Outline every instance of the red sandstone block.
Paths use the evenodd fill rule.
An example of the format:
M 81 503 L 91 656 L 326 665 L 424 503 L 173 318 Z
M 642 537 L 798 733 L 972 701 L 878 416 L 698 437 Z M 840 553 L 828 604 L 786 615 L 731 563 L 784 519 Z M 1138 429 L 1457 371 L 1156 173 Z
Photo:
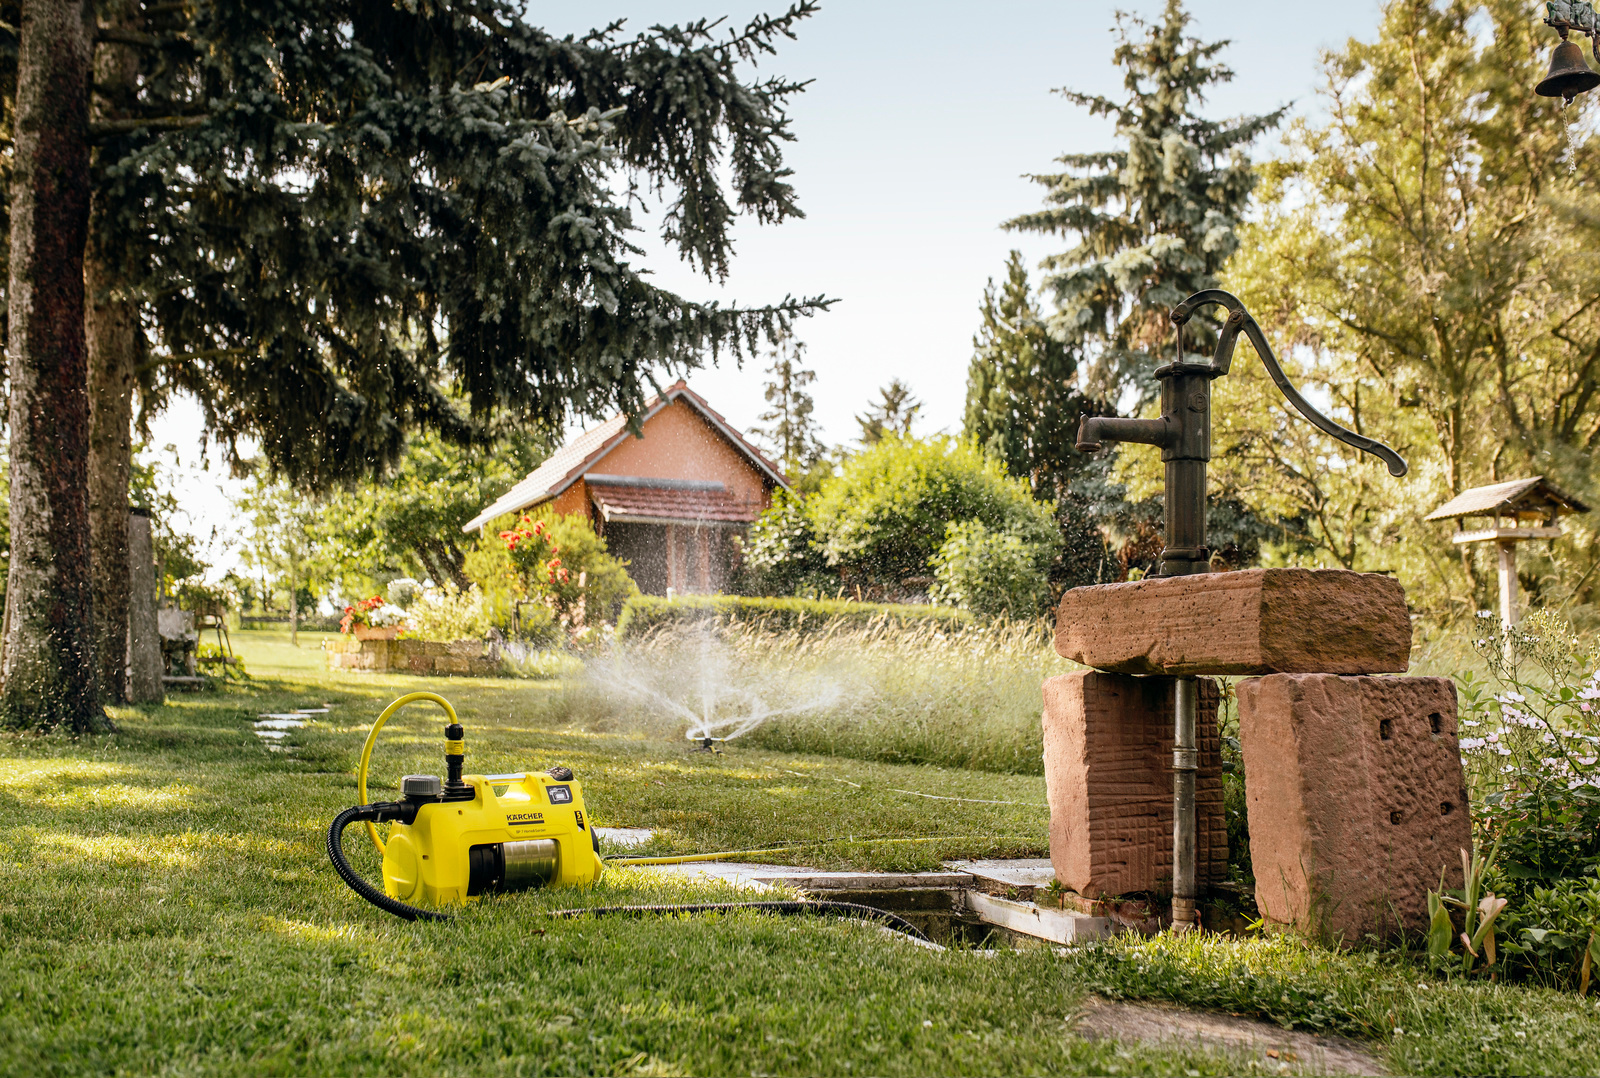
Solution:
M 1313 672 L 1367 674 L 1406 671 L 1410 659 L 1411 629 L 1403 588 L 1392 577 L 1339 570 L 1256 569 L 1233 572 L 1162 578 L 1070 589 L 1058 606 L 1055 645 L 1059 654 L 1088 666 L 1121 673 L 1226 675 Z
M 1438 886 L 1443 869 L 1448 887 L 1461 887 L 1460 849 L 1471 849 L 1469 809 L 1458 745 L 1455 687 L 1449 678 L 1350 677 L 1326 674 L 1279 674 L 1242 681 L 1237 688 L 1257 905 L 1267 920 L 1326 938 L 1352 941 L 1368 933 L 1391 935 L 1399 928 L 1422 932 L 1428 925 L 1426 892 Z
M 1173 680 L 1081 671 L 1044 681 L 1043 735 L 1047 797 L 1051 810 L 1050 849 L 1057 880 L 1065 887 L 1089 898 L 1171 889 L 1173 797 Z M 1200 679 L 1197 730 L 1200 769 L 1197 775 L 1197 879 L 1201 886 L 1226 878 L 1227 838 L 1223 815 L 1220 743 L 1217 726 L 1218 690 L 1212 681 Z

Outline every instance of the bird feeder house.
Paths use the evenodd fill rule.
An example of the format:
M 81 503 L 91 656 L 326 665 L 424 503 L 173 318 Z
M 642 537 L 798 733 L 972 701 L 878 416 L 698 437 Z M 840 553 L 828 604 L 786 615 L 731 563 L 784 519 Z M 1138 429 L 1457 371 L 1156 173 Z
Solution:
M 1458 530 L 1451 540 L 1457 545 L 1494 543 L 1497 547 L 1501 625 L 1508 631 L 1517 621 L 1516 543 L 1532 540 L 1553 539 L 1561 536 L 1560 518 L 1566 514 L 1588 512 L 1590 507 L 1556 488 L 1540 476 L 1467 489 L 1429 514 L 1425 520 L 1456 519 Z

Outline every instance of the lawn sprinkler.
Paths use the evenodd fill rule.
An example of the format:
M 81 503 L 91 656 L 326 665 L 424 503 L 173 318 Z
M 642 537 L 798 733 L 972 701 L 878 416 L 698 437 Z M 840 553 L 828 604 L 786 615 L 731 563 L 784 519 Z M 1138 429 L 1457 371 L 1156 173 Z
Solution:
M 725 738 L 703 737 L 695 737 L 691 734 L 689 740 L 697 742 L 689 751 L 699 753 L 721 754 L 725 749 L 718 747 L 718 743 L 725 744 L 729 739 Z
M 517 891 L 543 886 L 574 886 L 594 883 L 603 871 L 598 840 L 587 817 L 581 786 L 568 766 L 555 766 L 544 772 L 464 776 L 464 730 L 450 704 L 437 694 L 418 692 L 399 697 L 381 713 L 367 736 L 358 768 L 358 795 L 366 802 L 368 769 L 377 735 L 387 721 L 408 703 L 432 701 L 447 713 L 444 781 L 435 775 L 407 775 L 401 781 L 401 801 L 365 803 L 340 812 L 329 829 L 328 853 L 338 873 L 351 888 L 376 906 L 407 919 L 443 919 L 444 915 L 408 904 L 407 899 L 436 907 L 467 902 L 486 894 Z M 342 832 L 357 821 L 363 822 L 381 857 L 384 891 L 380 892 L 354 871 L 342 849 Z M 386 842 L 377 831 L 378 823 L 392 824 Z
M 1164 506 L 1164 547 L 1155 577 L 1169 577 L 1211 572 L 1207 537 L 1206 477 L 1212 442 L 1210 382 L 1229 373 L 1235 346 L 1241 332 L 1250 341 L 1277 388 L 1304 417 L 1323 432 L 1384 462 L 1394 478 L 1407 474 L 1407 463 L 1391 448 L 1337 424 L 1314 408 L 1295 388 L 1281 368 L 1261 328 L 1237 297 L 1216 288 L 1193 293 L 1169 315 L 1177 336 L 1174 360 L 1153 372 L 1160 385 L 1160 418 L 1083 417 L 1076 438 L 1076 449 L 1088 453 L 1100 450 L 1105 442 L 1139 443 L 1159 447 L 1165 467 Z M 1195 816 L 1197 683 L 1193 675 L 1174 678 L 1174 804 L 1173 917 L 1175 925 L 1196 924 Z M 1185 357 L 1183 328 L 1197 311 L 1215 304 L 1228 310 L 1210 363 L 1189 362 Z

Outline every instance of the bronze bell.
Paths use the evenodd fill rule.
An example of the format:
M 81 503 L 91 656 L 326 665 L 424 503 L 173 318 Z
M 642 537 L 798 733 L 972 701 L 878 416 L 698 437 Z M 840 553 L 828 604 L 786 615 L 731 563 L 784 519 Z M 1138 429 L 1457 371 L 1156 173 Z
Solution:
M 1600 85 L 1600 75 L 1590 69 L 1578 45 L 1565 39 L 1558 43 L 1553 52 L 1548 76 L 1536 86 L 1535 91 L 1539 96 L 1560 97 L 1569 102 L 1578 94 Z

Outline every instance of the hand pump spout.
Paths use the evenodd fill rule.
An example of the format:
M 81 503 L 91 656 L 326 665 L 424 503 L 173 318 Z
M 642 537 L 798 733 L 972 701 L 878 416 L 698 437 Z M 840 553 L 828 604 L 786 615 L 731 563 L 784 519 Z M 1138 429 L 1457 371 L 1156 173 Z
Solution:
M 1081 452 L 1095 452 L 1102 448 L 1103 442 L 1130 442 L 1164 447 L 1171 436 L 1166 418 L 1151 420 L 1096 416 L 1081 418 L 1075 447 Z

